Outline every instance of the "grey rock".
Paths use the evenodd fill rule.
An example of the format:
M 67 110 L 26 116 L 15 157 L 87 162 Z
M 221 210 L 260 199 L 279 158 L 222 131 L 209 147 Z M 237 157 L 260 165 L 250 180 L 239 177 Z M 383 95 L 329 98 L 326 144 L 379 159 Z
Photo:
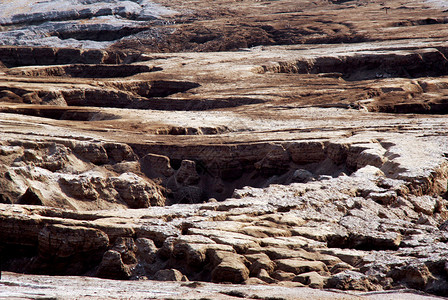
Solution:
M 37 2 L 31 5 L 24 6 L 13 10 L 11 3 L 0 3 L 0 26 L 11 26 L 12 29 L 0 32 L 0 45 L 17 45 L 63 47 L 92 48 L 98 49 L 107 47 L 124 36 L 130 36 L 142 30 L 142 21 L 147 21 L 157 19 L 167 15 L 171 15 L 175 12 L 162 6 L 146 0 L 136 2 L 132 1 L 117 1 L 74 2 L 63 0 L 52 0 L 44 2 Z M 24 24 L 36 24 L 25 27 L 20 27 Z M 127 33 L 123 28 L 127 29 Z
M 414 206 L 416 212 L 421 212 L 425 214 L 426 215 L 432 216 L 433 215 L 437 205 L 437 199 L 436 197 L 426 196 L 411 196 L 410 195 L 409 200 Z
M 350 290 L 371 291 L 378 290 L 378 287 L 372 284 L 367 276 L 361 273 L 353 271 L 348 270 L 337 274 L 330 277 L 327 282 L 325 286 L 327 288 L 335 288 L 343 290 Z
M 292 179 L 292 181 L 297 182 L 305 182 L 309 180 L 309 179 L 313 177 L 313 174 L 310 172 L 306 170 L 302 169 L 297 169 L 299 170 L 294 171 Z
M 145 238 L 139 238 L 135 240 L 135 243 L 137 247 L 137 255 L 140 261 L 144 262 L 142 263 L 150 264 L 154 263 L 154 262 L 156 258 L 157 248 L 152 240 Z

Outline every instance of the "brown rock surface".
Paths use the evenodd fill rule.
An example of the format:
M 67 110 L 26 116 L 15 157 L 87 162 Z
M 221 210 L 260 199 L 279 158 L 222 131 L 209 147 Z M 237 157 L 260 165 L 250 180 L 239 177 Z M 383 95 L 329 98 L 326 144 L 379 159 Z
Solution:
M 447 136 L 447 13 L 438 1 L 417 1 L 410 3 L 375 1 L 228 1 L 198 2 L 157 0 L 156 2 L 177 12 L 162 19 L 142 21 L 152 32 L 109 41 L 109 49 L 94 50 L 42 47 L 0 46 L 0 224 L 0 247 L 4 270 L 18 273 L 80 275 L 119 279 L 194 281 L 189 283 L 152 284 L 165 291 L 149 297 L 165 297 L 168 288 L 179 289 L 169 298 L 198 297 L 188 292 L 196 286 L 203 297 L 282 297 L 292 300 L 302 286 L 348 290 L 344 297 L 378 297 L 373 291 L 407 288 L 442 296 L 448 295 L 447 253 L 448 185 Z M 319 299 L 340 297 L 324 291 L 314 296 Z M 260 283 L 263 294 L 250 288 Z M 63 291 L 46 296 L 65 297 Z M 85 282 L 105 284 L 88 277 Z M 79 298 L 92 296 L 78 290 Z M 14 273 L 7 273 L 8 280 L 16 280 Z M 67 285 L 63 279 L 54 277 L 58 284 Z M 15 285 L 4 284 L 12 294 Z M 125 282 L 127 292 L 135 283 Z M 247 286 L 217 284 L 225 282 Z
M 181 299 L 197 299 L 199 295 L 212 299 L 230 299 L 244 295 L 249 295 L 255 298 L 305 299 L 343 299 L 347 300 L 372 299 L 382 299 L 392 297 L 413 300 L 427 299 L 432 300 L 440 299 L 440 297 L 425 295 L 420 295 L 404 290 L 393 292 L 389 291 L 369 293 L 350 293 L 325 291 L 303 287 L 299 288 L 290 288 L 277 285 L 229 285 L 193 282 L 174 282 L 138 281 L 115 281 L 113 285 L 109 280 L 89 277 L 28 275 L 5 272 L 0 283 L 0 296 L 7 298 L 18 298 L 31 299 L 41 297 L 47 297 L 69 299 L 101 299 L 114 297 L 140 299 L 158 299 L 162 298 Z

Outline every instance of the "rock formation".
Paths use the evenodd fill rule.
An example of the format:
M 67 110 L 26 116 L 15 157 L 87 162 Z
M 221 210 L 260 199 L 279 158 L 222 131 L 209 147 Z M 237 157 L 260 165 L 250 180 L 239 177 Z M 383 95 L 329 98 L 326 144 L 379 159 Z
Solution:
M 64 5 L 70 1 L 44 1 L 26 11 L 12 11 L 7 4 L 0 4 L 1 39 L 0 58 L 0 235 L 3 271 L 49 276 L 62 285 L 67 283 L 55 275 L 74 275 L 112 279 L 170 281 L 165 288 L 174 287 L 179 291 L 174 297 L 195 297 L 186 292 L 196 288 L 204 295 L 219 296 L 207 289 L 219 288 L 221 297 L 256 298 L 259 292 L 221 283 L 257 285 L 265 297 L 275 297 L 272 288 L 287 300 L 306 288 L 344 290 L 352 297 L 384 293 L 399 296 L 401 290 L 444 296 L 448 295 L 448 205 L 447 72 L 446 12 L 432 0 L 407 4 L 389 0 L 387 8 L 382 1 L 303 1 L 300 6 L 294 1 L 218 1 L 192 9 L 183 1 L 159 1 L 155 4 L 145 1 L 83 1 L 79 4 L 68 3 L 66 10 L 51 11 L 48 5 Z M 55 33 L 37 45 L 24 38 L 19 42 L 2 38 L 33 30 L 37 33 Z M 314 297 L 340 297 L 323 290 Z M 141 33 L 158 31 L 157 39 Z M 116 20 L 109 24 L 97 23 L 106 18 Z M 77 298 L 88 297 L 87 291 L 79 291 Z M 4 287 L 13 293 L 13 283 Z M 86 49 L 75 49 L 79 41 Z M 101 279 L 84 279 L 101 284 Z M 47 297 L 64 297 L 58 292 Z M 131 290 L 132 282 L 122 285 Z
M 119 1 L 97 0 L 81 1 L 59 0 L 42 1 L 28 0 L 19 0 L 14 2 L 6 2 L 0 5 L 1 14 L 0 19 L 0 25 L 6 29 L 1 31 L 1 45 L 10 45 L 44 46 L 59 47 L 71 47 L 102 48 L 107 47 L 115 41 L 127 36 L 131 36 L 140 33 L 156 35 L 158 31 L 152 32 L 150 22 L 160 21 L 161 17 L 175 14 L 176 12 L 148 0 L 132 1 Z

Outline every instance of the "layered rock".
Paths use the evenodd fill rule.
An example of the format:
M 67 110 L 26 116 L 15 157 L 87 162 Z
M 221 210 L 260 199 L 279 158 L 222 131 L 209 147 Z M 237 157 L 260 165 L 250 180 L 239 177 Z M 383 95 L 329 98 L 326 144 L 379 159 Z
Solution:
M 155 205 L 165 205 L 165 198 L 161 188 L 142 174 L 135 155 L 130 147 L 122 144 L 104 143 L 91 143 L 70 141 L 27 143 L 16 141 L 5 142 L 2 146 L 2 168 L 6 171 L 1 179 L 3 189 L 2 194 L 2 202 L 41 205 L 79 209 L 85 209 L 93 206 L 99 208 L 125 207 L 140 208 Z M 122 172 L 123 165 L 128 172 Z
M 121 38 L 120 34 L 135 35 L 114 45 L 122 51 L 57 48 L 7 47 L 0 48 L 0 211 L 0 239 L 4 269 L 20 273 L 82 275 L 112 279 L 132 279 L 181 282 L 165 285 L 188 289 L 209 286 L 199 282 L 257 285 L 300 294 L 298 287 L 330 288 L 360 293 L 406 288 L 439 295 L 447 295 L 446 243 L 448 238 L 446 107 L 446 48 L 443 12 L 419 3 L 408 5 L 392 1 L 386 10 L 384 3 L 340 1 L 304 2 L 300 12 L 292 2 L 232 2 L 232 11 L 227 1 L 208 3 L 192 12 L 184 9 L 187 4 L 177 0 L 164 4 L 180 8 L 179 24 L 169 24 L 174 31 L 159 32 L 164 23 L 152 29 L 147 9 L 156 9 L 147 2 L 82 2 L 86 10 L 37 11 L 54 2 L 35 4 L 32 14 L 5 16 L 3 36 L 22 30 L 53 27 L 57 36 L 73 46 L 71 38 Z M 218 50 L 239 48 L 245 46 L 281 44 L 219 53 L 144 53 L 137 50 Z M 230 284 L 220 296 L 257 297 Z M 106 15 L 130 26 L 119 33 L 116 24 L 98 24 Z M 241 37 L 226 41 L 234 28 L 239 28 Z M 27 19 L 51 21 L 28 26 Z M 434 20 L 425 20 L 426 14 L 434 14 Z M 100 37 L 97 30 L 105 30 L 105 37 Z M 353 42 L 348 44 L 331 44 L 338 41 Z
M 103 48 L 112 44 L 115 40 L 144 31 L 149 33 L 150 29 L 147 25 L 148 21 L 154 20 L 174 14 L 175 12 L 150 1 L 90 1 L 82 2 L 58 0 L 44 2 L 34 1 L 20 1 L 20 5 L 9 3 L 1 3 L 0 25 L 6 28 L 1 34 L 2 45 L 16 45 L 39 46 L 93 48 Z
M 281 186 L 273 186 L 263 190 L 251 189 L 248 196 L 223 202 L 170 207 L 137 211 L 121 211 L 119 218 L 115 212 L 78 213 L 61 211 L 56 215 L 46 207 L 2 205 L 2 228 L 16 224 L 4 231 L 2 239 L 6 241 L 7 269 L 22 268 L 8 251 L 18 245 L 39 249 L 38 259 L 33 263 L 44 266 L 57 258 L 63 259 L 68 272 L 80 272 L 70 262 L 86 251 L 105 251 L 101 262 L 97 259 L 98 269 L 84 260 L 76 262 L 90 266 L 97 276 L 111 278 L 150 278 L 164 280 L 205 280 L 240 283 L 255 277 L 266 283 L 284 282 L 299 283 L 316 287 L 332 287 L 341 289 L 374 290 L 403 285 L 443 295 L 446 285 L 445 273 L 436 266 L 444 264 L 446 233 L 435 226 L 446 214 L 447 201 L 439 197 L 432 198 L 438 203 L 439 211 L 426 216 L 425 224 L 418 213 L 411 217 L 410 212 L 417 208 L 400 196 L 401 204 L 381 204 L 351 195 L 354 191 L 344 187 L 365 186 L 370 180 L 361 181 L 355 176 L 344 176 L 319 183 L 295 183 L 283 190 L 283 199 L 275 198 Z M 76 233 L 76 240 L 67 235 L 66 230 Z M 411 253 L 420 253 L 418 259 Z M 413 265 L 416 276 L 410 270 Z M 414 202 L 420 196 L 413 196 Z M 377 175 L 375 181 L 382 177 Z

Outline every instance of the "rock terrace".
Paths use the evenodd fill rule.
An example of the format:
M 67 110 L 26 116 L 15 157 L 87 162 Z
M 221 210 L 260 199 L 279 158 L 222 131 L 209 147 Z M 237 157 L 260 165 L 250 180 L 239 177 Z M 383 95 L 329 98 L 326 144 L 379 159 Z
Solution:
M 156 5 L 147 1 L 115 1 L 43 2 L 13 12 L 3 3 L 1 35 L 9 35 L 38 26 L 51 27 L 61 37 L 65 34 L 63 22 L 87 22 L 86 28 L 75 28 L 68 43 L 20 44 L 6 40 L 0 51 L 0 246 L 5 274 L 0 282 L 5 297 L 33 297 L 20 294 L 13 287 L 32 279 L 17 277 L 16 273 L 35 274 L 40 285 L 53 281 L 48 297 L 65 297 L 64 287 L 85 280 L 90 284 L 105 285 L 99 278 L 59 277 L 55 275 L 72 275 L 114 279 L 127 292 L 136 284 L 157 286 L 163 298 L 193 298 L 190 288 L 210 297 L 297 299 L 300 292 L 319 299 L 338 296 L 330 291 L 312 291 L 304 288 L 345 290 L 344 297 L 381 297 L 385 295 L 416 297 L 423 295 L 446 296 L 448 292 L 448 205 L 447 72 L 446 12 L 433 1 L 404 4 L 397 1 L 346 1 L 291 1 L 217 1 L 186 9 L 191 3 L 159 0 Z M 137 25 L 162 32 L 157 39 L 138 37 L 137 31 L 95 45 L 89 23 L 106 16 Z M 167 281 L 180 292 L 170 296 L 154 281 Z M 47 5 L 64 5 L 68 10 L 51 11 Z M 136 298 L 160 296 L 138 292 Z M 108 28 L 107 35 L 124 33 Z M 123 23 L 101 24 L 123 28 Z M 75 298 L 92 296 L 81 291 Z M 108 297 L 110 289 L 97 297 Z
M 45 1 L 27 0 L 16 0 L 0 4 L 0 25 L 4 29 L 0 32 L 1 40 L 0 44 L 5 45 L 47 46 L 56 47 L 77 47 L 97 49 L 110 46 L 115 40 L 141 32 L 152 34 L 148 21 L 158 21 L 161 17 L 172 15 L 176 12 L 148 0 L 131 1 L 103 0 L 88 0 L 84 1 L 74 0 L 49 0 Z

